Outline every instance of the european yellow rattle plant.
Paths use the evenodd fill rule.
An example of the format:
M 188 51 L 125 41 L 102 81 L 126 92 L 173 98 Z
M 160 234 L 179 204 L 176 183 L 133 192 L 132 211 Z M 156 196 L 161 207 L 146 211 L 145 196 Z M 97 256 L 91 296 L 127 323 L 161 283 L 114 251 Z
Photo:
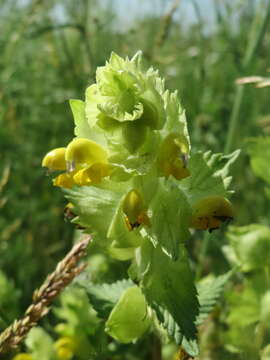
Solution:
M 192 152 L 187 127 L 185 112 L 180 104 L 177 92 L 166 91 L 164 81 L 159 76 L 158 72 L 152 68 L 145 71 L 142 65 L 142 55 L 140 51 L 131 59 L 124 59 L 113 53 L 106 65 L 97 69 L 96 83 L 86 88 L 85 101 L 69 100 L 75 123 L 75 137 L 66 145 L 49 151 L 42 161 L 42 166 L 56 173 L 52 184 L 63 188 L 68 200 L 67 208 L 74 216 L 73 221 L 90 234 L 101 250 L 120 261 L 129 260 L 131 264 L 128 273 L 129 278 L 106 319 L 105 331 L 115 339 L 124 343 L 135 341 L 159 323 L 189 355 L 196 355 L 196 327 L 213 307 L 218 290 L 196 289 L 185 244 L 191 236 L 190 229 L 207 230 L 211 231 L 220 227 L 222 223 L 233 218 L 232 206 L 228 198 L 230 192 L 228 188 L 231 179 L 228 175 L 229 165 L 237 158 L 238 152 L 228 155 L 197 152 Z

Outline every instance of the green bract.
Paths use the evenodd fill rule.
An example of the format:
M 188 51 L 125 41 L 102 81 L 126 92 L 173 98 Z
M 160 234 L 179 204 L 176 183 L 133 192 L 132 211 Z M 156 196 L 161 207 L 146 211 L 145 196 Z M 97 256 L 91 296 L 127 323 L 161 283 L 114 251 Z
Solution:
M 177 93 L 165 90 L 164 82 L 153 68 L 145 71 L 142 65 L 142 55 L 139 51 L 132 59 L 124 59 L 113 53 L 106 65 L 97 69 L 96 83 L 89 86 L 86 91 L 85 101 L 77 100 L 70 101 L 75 123 L 75 139 L 61 149 L 61 160 L 57 151 L 50 151 L 43 162 L 53 172 L 56 168 L 65 172 L 54 178 L 54 185 L 64 187 L 74 222 L 91 234 L 96 245 L 100 250 L 119 260 L 130 260 L 129 276 L 138 286 L 124 289 L 117 299 L 108 302 L 110 307 L 114 306 L 106 323 L 108 334 L 123 342 L 134 341 L 150 328 L 149 324 L 155 316 L 148 318 L 148 308 L 154 309 L 159 321 L 179 345 L 184 338 L 183 346 L 189 352 L 196 353 L 196 322 L 199 312 L 199 303 L 187 252 L 185 246 L 190 236 L 191 219 L 198 203 L 207 205 L 210 199 L 219 199 L 222 204 L 231 192 L 227 190 L 231 179 L 228 175 L 229 167 L 238 155 L 238 151 L 228 155 L 196 152 L 192 154 L 185 113 L 180 104 Z M 197 229 L 211 229 L 219 227 L 224 216 L 211 207 L 211 214 L 200 208 L 203 219 L 197 219 L 203 226 L 192 226 Z M 64 158 L 67 164 L 61 163 Z M 209 217 L 213 218 L 210 225 Z

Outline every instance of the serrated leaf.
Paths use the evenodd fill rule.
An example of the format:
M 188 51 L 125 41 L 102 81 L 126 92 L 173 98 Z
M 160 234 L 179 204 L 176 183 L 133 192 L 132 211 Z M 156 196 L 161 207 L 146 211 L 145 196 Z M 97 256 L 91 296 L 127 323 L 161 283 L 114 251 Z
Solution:
M 86 186 L 82 187 L 75 187 L 65 190 L 67 199 L 75 206 L 72 210 L 77 216 L 73 222 L 79 224 L 88 230 L 94 238 L 99 239 L 101 243 L 106 242 L 107 232 L 117 209 L 120 200 L 122 196 L 121 192 L 106 189 L 94 186 Z
M 239 154 L 238 150 L 228 156 L 224 156 L 221 154 L 213 154 L 209 151 L 204 154 L 200 152 L 193 154 L 188 162 L 188 168 L 191 174 L 192 175 L 182 180 L 179 186 L 185 193 L 191 204 L 195 203 L 204 198 L 214 195 L 218 195 L 226 198 L 228 194 L 227 186 L 228 187 L 231 178 L 227 178 L 228 169 L 229 167 Z
M 128 343 L 136 340 L 140 337 L 146 332 L 149 327 L 151 322 L 150 317 L 148 313 L 147 304 L 141 290 L 138 286 L 132 286 L 125 290 L 121 296 L 119 300 L 113 309 L 106 323 L 105 331 L 111 335 L 115 339 L 123 343 Z
M 177 182 L 170 178 L 166 180 L 161 179 L 155 195 L 150 204 L 150 210 L 152 214 L 151 221 L 151 226 L 147 231 L 154 246 L 160 246 L 167 255 L 174 260 L 176 260 L 179 254 L 179 247 L 180 243 L 183 243 L 189 238 L 190 234 L 188 229 L 189 223 L 189 218 L 191 214 L 191 209 L 184 193 L 177 187 L 176 183 Z
M 146 265 L 147 261 L 143 258 L 146 256 L 148 260 L 148 264 L 146 268 L 139 265 L 138 269 L 143 270 L 142 281 L 142 289 L 148 302 L 156 311 L 159 318 L 162 319 L 164 310 L 168 311 L 180 329 L 180 332 L 189 339 L 196 339 L 196 333 L 195 320 L 199 310 L 199 306 L 196 289 L 194 285 L 193 276 L 191 272 L 184 246 L 180 247 L 178 260 L 174 261 L 167 256 L 162 250 L 160 246 L 154 248 L 148 240 L 141 249 L 141 263 Z
M 123 279 L 111 284 L 92 284 L 94 283 L 83 284 L 83 286 L 87 292 L 91 303 L 97 312 L 99 317 L 103 318 L 107 318 L 110 312 L 117 302 L 125 290 L 134 285 L 132 281 L 128 279 Z
M 190 355 L 191 357 L 195 357 L 199 355 L 199 348 L 197 340 L 188 340 L 184 337 L 181 345 L 184 349 L 186 353 Z
M 212 279 L 207 279 L 205 280 L 197 286 L 198 292 L 198 297 L 200 305 L 200 310 L 199 315 L 196 320 L 196 325 L 200 325 L 207 317 L 214 308 L 215 305 L 223 290 L 226 283 L 232 275 L 232 271 Z

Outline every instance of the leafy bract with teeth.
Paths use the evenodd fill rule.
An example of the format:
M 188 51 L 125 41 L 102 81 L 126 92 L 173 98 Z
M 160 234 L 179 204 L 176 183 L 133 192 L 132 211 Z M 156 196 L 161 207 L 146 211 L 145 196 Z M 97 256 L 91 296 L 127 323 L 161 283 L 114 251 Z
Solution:
M 141 281 L 142 290 L 145 295 L 147 301 L 155 310 L 159 319 L 163 322 L 163 311 L 167 310 L 179 327 L 181 334 L 188 339 L 196 339 L 196 333 L 195 320 L 198 314 L 199 306 L 196 289 L 194 283 L 185 248 L 182 244 L 179 248 L 178 260 L 174 261 L 163 252 L 160 246 L 154 247 L 147 238 L 145 242 L 137 252 L 136 262 L 132 271 Z
M 188 229 L 189 225 L 189 218 L 192 211 L 185 195 L 177 186 L 176 181 L 171 178 L 168 179 L 160 179 L 158 188 L 156 190 L 155 195 L 150 203 L 149 209 L 152 213 L 151 222 L 151 227 L 145 229 L 154 246 L 160 246 L 167 255 L 174 260 L 176 260 L 179 254 L 179 247 L 180 243 L 184 244 L 189 237 L 190 234 Z
M 179 183 L 179 186 L 186 195 L 192 205 L 193 204 L 204 198 L 211 196 L 215 196 L 228 197 L 231 192 L 228 189 L 231 179 L 228 175 L 229 168 L 239 155 L 240 151 L 236 150 L 235 152 L 225 156 L 221 154 L 214 154 L 210 151 L 206 152 L 207 153 L 198 152 L 192 155 L 188 163 L 188 167 L 191 175 Z

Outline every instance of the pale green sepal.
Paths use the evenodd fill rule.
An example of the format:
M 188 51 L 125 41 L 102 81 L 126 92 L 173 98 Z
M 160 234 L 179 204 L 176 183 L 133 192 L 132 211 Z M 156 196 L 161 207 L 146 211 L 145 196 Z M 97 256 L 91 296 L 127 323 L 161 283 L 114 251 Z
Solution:
M 94 127 L 98 119 L 98 116 L 100 112 L 97 106 L 97 105 L 103 101 L 104 101 L 103 97 L 98 93 L 97 85 L 93 84 L 86 89 L 85 98 L 85 112 L 87 119 L 90 128 Z
M 191 208 L 184 193 L 177 187 L 176 181 L 171 178 L 167 179 L 160 179 L 158 188 L 157 189 L 155 195 L 150 204 L 149 209 L 152 215 L 151 218 L 151 226 L 146 229 L 154 246 L 161 246 L 162 249 L 171 259 L 176 260 L 179 255 L 179 247 L 180 243 L 184 243 L 189 238 L 190 234 L 188 229 L 189 223 L 189 219 L 191 215 Z
M 85 103 L 81 100 L 70 99 L 69 102 L 72 112 L 74 118 L 75 128 L 74 132 L 76 136 L 90 139 L 91 137 L 91 133 L 85 114 Z
M 139 287 L 134 286 L 127 289 L 122 295 L 118 302 L 113 309 L 106 323 L 105 327 L 105 331 L 111 336 L 115 339 L 123 343 L 129 343 L 135 341 L 139 338 L 149 329 L 151 322 L 144 295 L 142 293 Z
M 123 207 L 123 203 L 126 193 L 119 202 L 118 207 L 115 212 L 115 214 L 113 218 L 107 233 L 107 238 L 111 240 L 112 244 L 109 249 L 110 254 L 114 257 L 120 260 L 127 260 L 133 257 L 135 248 L 141 245 L 142 241 L 142 238 L 140 234 L 138 229 L 129 230 L 127 225 L 125 221 L 125 216 L 122 209 Z
M 110 247 L 108 249 L 110 255 L 115 259 L 122 261 L 126 261 L 131 259 L 134 257 L 135 249 L 134 247 L 124 248 L 118 247 L 118 246 L 117 242 L 114 241 Z
M 164 137 L 171 133 L 177 133 L 185 139 L 185 146 L 186 144 L 188 149 L 190 152 L 190 140 L 188 131 L 186 118 L 184 109 L 182 108 L 179 100 L 177 90 L 171 93 L 167 90 L 163 95 L 165 106 L 166 117 L 166 121 L 164 127 L 162 131 Z

